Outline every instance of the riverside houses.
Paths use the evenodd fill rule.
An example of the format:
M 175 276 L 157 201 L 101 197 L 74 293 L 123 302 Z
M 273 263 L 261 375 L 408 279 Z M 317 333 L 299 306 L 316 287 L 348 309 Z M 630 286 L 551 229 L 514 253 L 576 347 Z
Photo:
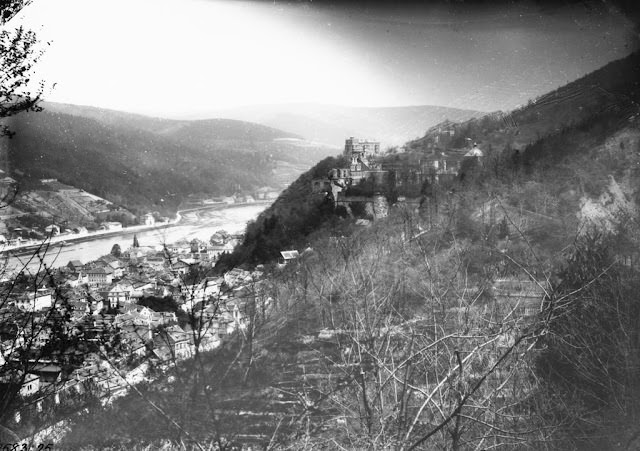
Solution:
M 108 286 L 112 283 L 113 275 L 112 277 L 113 272 L 110 267 L 98 267 L 87 270 L 86 272 L 88 279 L 88 285 L 91 287 L 103 287 Z

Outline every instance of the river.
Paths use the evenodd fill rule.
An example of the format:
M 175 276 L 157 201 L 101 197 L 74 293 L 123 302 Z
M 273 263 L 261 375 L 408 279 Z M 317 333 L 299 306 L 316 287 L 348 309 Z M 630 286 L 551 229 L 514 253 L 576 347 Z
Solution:
M 195 238 L 207 241 L 215 231 L 223 229 L 230 233 L 243 233 L 247 223 L 255 218 L 270 205 L 267 204 L 238 206 L 214 210 L 203 210 L 196 212 L 183 213 L 180 222 L 174 226 L 155 230 L 140 231 L 136 233 L 140 246 L 156 246 L 160 248 L 164 243 L 168 244 L 176 242 L 182 239 L 191 240 Z M 109 254 L 114 244 L 119 244 L 123 251 L 131 247 L 134 233 L 124 229 L 121 234 L 111 236 L 83 242 L 72 242 L 62 247 L 56 246 L 50 248 L 42 260 L 48 267 L 53 268 L 65 266 L 71 260 L 80 260 L 83 264 Z M 7 273 L 10 274 L 26 265 L 31 270 L 37 270 L 40 266 L 40 261 L 32 255 L 25 256 L 10 256 L 7 260 Z

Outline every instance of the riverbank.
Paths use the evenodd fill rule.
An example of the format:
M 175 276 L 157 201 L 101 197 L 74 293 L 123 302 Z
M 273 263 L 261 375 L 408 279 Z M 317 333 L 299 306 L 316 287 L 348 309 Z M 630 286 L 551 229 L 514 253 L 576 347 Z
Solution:
M 132 226 L 115 230 L 102 230 L 80 234 L 66 234 L 54 236 L 43 240 L 32 240 L 16 246 L 10 246 L 6 245 L 0 249 L 0 256 L 8 254 L 18 256 L 29 254 L 39 249 L 62 246 L 80 243 L 117 236 L 129 236 L 138 233 L 152 231 L 156 231 L 180 225 L 184 214 L 197 212 L 214 210 L 219 211 L 242 207 L 268 205 L 272 201 L 257 201 L 249 203 L 225 204 L 204 205 L 202 206 L 180 210 L 176 214 L 176 218 L 170 222 L 157 223 L 153 225 L 144 225 Z
M 256 206 L 263 205 L 267 205 L 271 204 L 275 200 L 257 200 L 259 201 L 228 204 L 207 204 L 197 207 L 179 210 L 177 214 L 187 213 L 190 212 L 204 210 L 219 210 L 230 209 L 240 207 L 244 207 L 256 205 Z
M 134 226 L 113 230 L 101 230 L 84 234 L 64 234 L 55 236 L 42 240 L 31 240 L 23 244 L 16 246 L 6 246 L 0 249 L 0 254 L 4 254 L 8 253 L 16 255 L 22 255 L 33 252 L 40 248 L 55 247 L 59 245 L 63 246 L 72 243 L 77 243 L 86 242 L 98 239 L 122 235 L 130 235 L 151 230 L 159 230 L 177 225 L 177 222 L 167 222 L 151 225 L 144 225 Z
M 164 245 L 184 240 L 190 241 L 196 239 L 207 242 L 213 233 L 222 229 L 234 234 L 243 233 L 248 222 L 254 220 L 270 203 L 249 203 L 235 205 L 230 208 L 203 208 L 189 209 L 181 212 L 180 220 L 153 226 L 141 226 L 125 228 L 121 230 L 107 231 L 97 234 L 74 236 L 74 241 L 63 237 L 53 242 L 38 242 L 35 247 L 23 249 L 19 252 L 15 251 L 3 252 L 1 256 L 7 276 L 26 269 L 37 272 L 44 263 L 49 269 L 65 266 L 70 260 L 78 260 L 85 263 L 96 260 L 102 256 L 109 254 L 114 245 L 118 244 L 123 251 L 132 246 L 132 236 L 136 234 L 140 245 L 161 249 Z M 33 258 L 39 247 L 38 258 Z

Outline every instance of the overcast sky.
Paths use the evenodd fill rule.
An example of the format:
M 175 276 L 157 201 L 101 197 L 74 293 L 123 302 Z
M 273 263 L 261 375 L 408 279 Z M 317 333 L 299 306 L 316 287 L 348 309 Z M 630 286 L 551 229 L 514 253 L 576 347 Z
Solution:
M 48 95 L 48 100 L 96 106 L 169 117 L 206 115 L 213 110 L 243 105 L 312 102 L 358 106 L 442 105 L 488 111 L 510 109 L 630 53 L 633 24 L 611 5 L 582 3 L 551 7 L 522 2 L 494 7 L 482 6 L 392 7 L 304 2 L 299 3 L 198 0 L 36 0 L 9 24 L 23 24 L 37 31 L 42 39 L 51 43 L 37 68 L 37 76 L 57 85 Z

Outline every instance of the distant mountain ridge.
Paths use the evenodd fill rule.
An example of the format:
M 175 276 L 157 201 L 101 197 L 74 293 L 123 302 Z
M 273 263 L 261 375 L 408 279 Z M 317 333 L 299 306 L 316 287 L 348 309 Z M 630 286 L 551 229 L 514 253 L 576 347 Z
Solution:
M 50 102 L 43 102 L 42 106 L 48 111 L 93 119 L 101 123 L 108 125 L 132 127 L 176 139 L 182 139 L 187 136 L 199 144 L 210 141 L 271 141 L 278 138 L 302 138 L 299 136 L 285 131 L 255 123 L 232 119 L 216 118 L 212 119 L 184 120 L 169 119 L 142 115 L 103 108 Z
M 339 147 L 343 146 L 345 138 L 351 136 L 372 138 L 381 141 L 383 147 L 396 146 L 423 135 L 432 126 L 447 119 L 456 122 L 463 121 L 486 114 L 477 111 L 427 105 L 394 107 L 349 107 L 333 105 L 305 104 L 290 104 L 288 105 L 262 105 L 233 108 L 211 111 L 217 116 L 255 122 L 301 135 L 308 140 L 320 142 Z
M 277 161 L 312 164 L 315 159 L 311 150 L 299 150 L 287 143 L 278 142 L 277 138 L 296 139 L 296 135 L 264 126 L 233 120 L 180 121 L 161 119 L 91 107 L 44 103 L 44 112 L 21 114 L 12 119 L 11 127 L 16 133 L 15 137 L 8 141 L 10 166 L 13 174 L 22 174 L 19 181 L 26 187 L 42 178 L 54 178 L 128 207 L 147 209 L 174 210 L 187 195 L 194 193 L 218 195 L 248 192 L 258 187 L 272 184 Z

